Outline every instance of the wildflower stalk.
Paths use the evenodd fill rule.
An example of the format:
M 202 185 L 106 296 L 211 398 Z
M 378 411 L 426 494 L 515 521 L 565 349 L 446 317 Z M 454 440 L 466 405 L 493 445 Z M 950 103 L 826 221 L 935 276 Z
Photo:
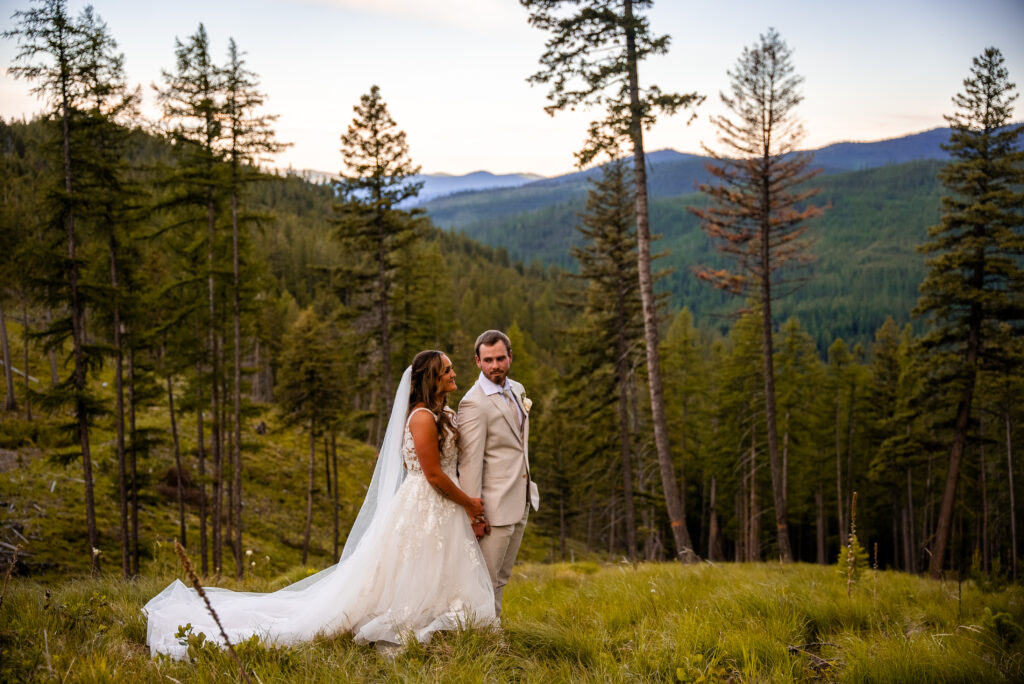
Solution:
M 218 615 L 212 605 L 196 573 L 194 567 L 185 550 L 176 539 L 174 543 L 175 552 L 192 584 L 203 601 L 219 629 L 226 648 L 238 666 L 241 677 L 246 683 L 252 684 L 250 679 L 241 660 L 235 651 L 221 623 Z
M 877 602 L 877 589 L 878 567 L 878 543 L 874 541 L 874 551 L 873 574 L 873 599 Z
M 10 577 L 17 562 L 18 556 L 22 548 L 23 547 L 19 544 L 15 546 L 12 558 L 5 572 L 2 589 L 0 589 L 0 607 L 2 607 L 3 602 Z
M 848 539 L 847 552 L 847 583 L 848 597 L 852 597 L 852 588 L 854 583 L 855 561 L 854 547 L 855 537 L 856 506 L 857 500 L 857 492 L 854 491 L 852 497 L 850 531 Z

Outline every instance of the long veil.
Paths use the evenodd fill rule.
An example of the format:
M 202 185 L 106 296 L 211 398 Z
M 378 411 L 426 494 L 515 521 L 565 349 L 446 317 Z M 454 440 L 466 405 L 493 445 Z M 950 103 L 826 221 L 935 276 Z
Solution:
M 404 479 L 405 471 L 401 452 L 411 384 L 411 366 L 404 372 L 395 396 L 392 412 L 365 498 L 337 563 L 311 576 L 271 593 L 238 592 L 211 587 L 205 590 L 229 638 L 234 642 L 256 635 L 269 641 L 285 644 L 308 640 L 321 631 L 327 631 L 344 620 L 343 607 L 359 588 L 353 582 L 360 549 L 368 548 L 370 541 L 385 532 L 381 525 Z M 144 606 L 143 611 L 148 616 L 147 641 L 153 654 L 162 653 L 182 659 L 188 651 L 174 636 L 180 625 L 192 624 L 194 633 L 204 632 L 208 638 L 222 644 L 220 632 L 196 591 L 176 580 Z

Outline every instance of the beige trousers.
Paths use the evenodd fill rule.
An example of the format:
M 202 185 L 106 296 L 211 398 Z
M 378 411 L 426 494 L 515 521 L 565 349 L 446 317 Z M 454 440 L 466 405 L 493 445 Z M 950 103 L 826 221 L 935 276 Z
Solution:
M 529 507 L 527 502 L 521 520 L 515 524 L 500 526 L 492 526 L 490 534 L 486 535 L 479 540 L 482 553 L 494 588 L 495 602 L 495 615 L 500 617 L 502 605 L 503 590 L 511 576 L 513 566 L 521 544 L 528 517 Z

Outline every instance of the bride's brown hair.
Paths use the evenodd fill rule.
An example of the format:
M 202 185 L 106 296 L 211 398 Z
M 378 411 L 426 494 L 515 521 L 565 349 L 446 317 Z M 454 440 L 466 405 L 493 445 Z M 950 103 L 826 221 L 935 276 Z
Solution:
M 435 414 L 438 431 L 438 447 L 441 452 L 446 434 L 452 434 L 457 441 L 459 433 L 450 412 L 445 410 L 447 406 L 447 393 L 439 389 L 438 382 L 443 372 L 443 352 L 436 350 L 424 350 L 415 356 L 411 365 L 412 370 L 409 403 L 410 408 L 422 403 L 427 408 Z

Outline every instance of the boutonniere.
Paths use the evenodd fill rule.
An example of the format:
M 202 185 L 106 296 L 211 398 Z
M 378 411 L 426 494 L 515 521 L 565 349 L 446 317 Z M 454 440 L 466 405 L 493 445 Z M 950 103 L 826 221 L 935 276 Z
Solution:
M 532 400 L 524 394 L 520 394 L 520 402 L 524 410 L 528 415 L 530 411 L 533 404 Z

